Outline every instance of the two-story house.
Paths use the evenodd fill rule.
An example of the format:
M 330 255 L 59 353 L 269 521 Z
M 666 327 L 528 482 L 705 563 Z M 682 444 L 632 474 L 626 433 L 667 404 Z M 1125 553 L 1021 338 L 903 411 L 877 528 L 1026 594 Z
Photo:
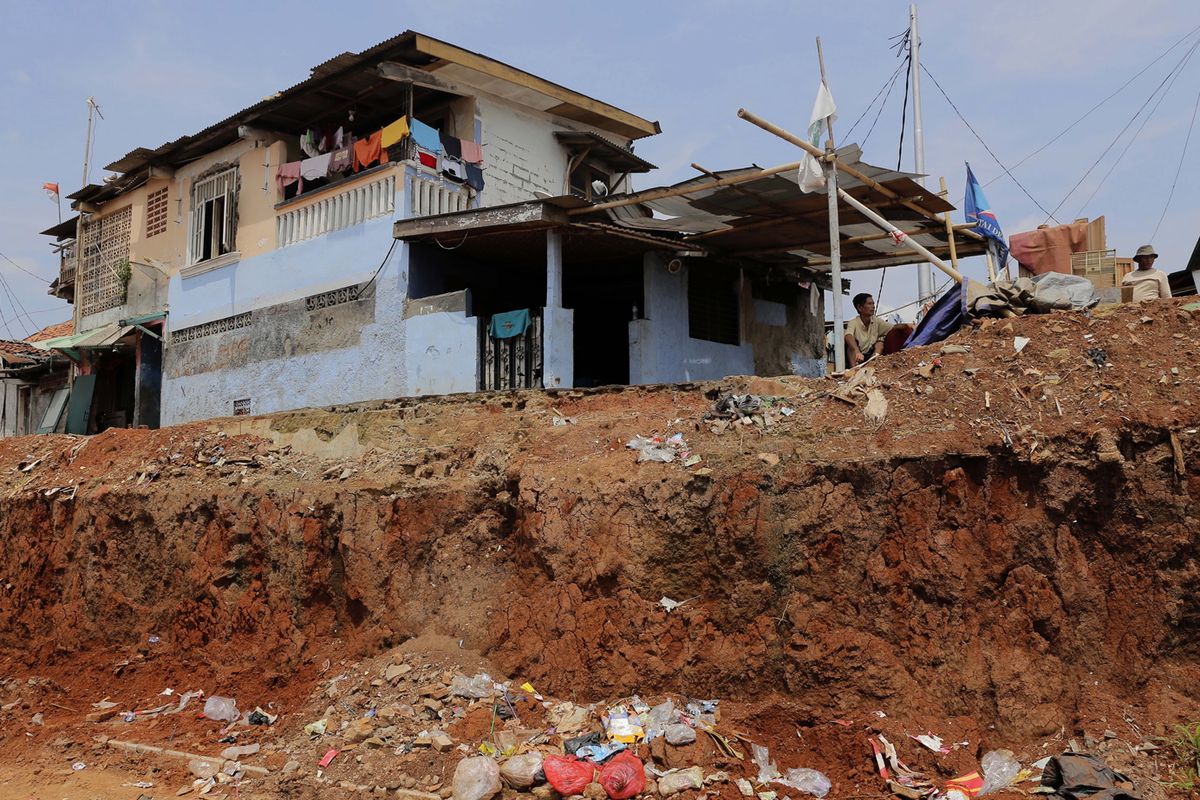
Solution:
M 147 425 L 404 396 L 503 388 L 708 379 L 739 373 L 823 370 L 823 310 L 816 284 L 799 288 L 797 271 L 783 271 L 772 285 L 731 262 L 680 262 L 690 248 L 672 239 L 665 220 L 594 222 L 548 237 L 542 228 L 521 235 L 521 204 L 553 198 L 565 209 L 631 190 L 630 177 L 655 168 L 634 152 L 635 140 L 660 132 L 657 123 L 460 47 L 409 30 L 361 53 L 344 53 L 314 68 L 308 78 L 200 131 L 152 149 L 137 148 L 105 168 L 115 175 L 70 195 L 83 218 L 77 243 L 75 219 L 45 231 L 63 244 L 63 271 L 52 290 L 76 304 L 76 333 L 42 344 L 70 355 L 78 367 L 71 404 L 87 432 L 114 425 Z M 473 218 L 472 228 L 411 243 L 392 238 L 395 221 L 493 208 L 510 234 L 481 245 L 472 232 L 489 221 Z M 545 251 L 566 247 L 581 268 L 548 279 Z M 651 330 L 658 356 L 647 356 Z M 756 324 L 768 332 L 751 341 Z

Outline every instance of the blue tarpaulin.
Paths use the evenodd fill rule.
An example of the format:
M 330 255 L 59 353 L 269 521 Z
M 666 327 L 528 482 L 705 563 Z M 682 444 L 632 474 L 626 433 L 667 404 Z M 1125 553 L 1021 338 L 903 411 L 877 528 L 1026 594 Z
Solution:
M 967 319 L 967 281 L 960 284 L 954 284 L 937 300 L 906 341 L 903 348 L 927 345 L 944 340 L 959 329 Z

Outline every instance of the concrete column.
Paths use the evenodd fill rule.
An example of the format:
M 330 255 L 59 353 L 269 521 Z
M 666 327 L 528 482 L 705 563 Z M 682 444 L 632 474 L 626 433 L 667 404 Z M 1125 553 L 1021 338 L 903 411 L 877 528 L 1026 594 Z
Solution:
M 547 261 L 546 288 L 546 307 L 562 308 L 562 237 L 559 231 L 550 228 L 546 235 L 546 257 Z
M 543 310 L 543 384 L 545 388 L 570 388 L 573 384 L 573 311 L 562 307 L 562 284 L 563 274 L 561 234 L 555 230 L 548 230 L 546 237 L 547 272 L 546 277 L 546 306 Z

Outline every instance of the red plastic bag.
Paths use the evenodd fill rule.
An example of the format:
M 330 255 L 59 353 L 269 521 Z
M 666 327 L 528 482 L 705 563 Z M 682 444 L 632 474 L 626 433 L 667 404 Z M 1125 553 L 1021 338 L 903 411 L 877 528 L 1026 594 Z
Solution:
M 646 780 L 642 762 L 629 751 L 625 750 L 619 753 L 607 762 L 601 769 L 598 780 L 611 800 L 628 800 L 642 793 L 645 788 Z
M 564 797 L 582 794 L 584 789 L 592 780 L 595 770 L 595 764 L 591 761 L 579 759 L 571 755 L 562 756 L 554 755 L 547 755 L 543 761 L 543 771 L 552 788 Z

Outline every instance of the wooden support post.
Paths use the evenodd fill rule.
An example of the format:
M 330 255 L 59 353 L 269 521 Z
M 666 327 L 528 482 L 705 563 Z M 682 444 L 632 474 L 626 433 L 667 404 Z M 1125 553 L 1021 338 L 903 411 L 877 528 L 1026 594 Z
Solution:
M 906 235 L 892 224 L 842 189 L 838 189 L 838 194 L 842 200 L 856 209 L 881 228 L 894 234 L 893 238 L 897 240 L 897 244 L 903 245 L 923 256 L 931 263 L 956 281 L 961 284 L 964 279 L 961 273 L 947 265 L 925 247 Z
M 949 252 L 952 268 L 958 272 L 958 264 L 955 237 L 956 227 L 948 213 L 944 215 L 949 247 Z M 940 191 L 945 196 L 948 192 L 945 177 L 940 177 Z M 973 227 L 973 223 L 968 223 L 968 226 Z

